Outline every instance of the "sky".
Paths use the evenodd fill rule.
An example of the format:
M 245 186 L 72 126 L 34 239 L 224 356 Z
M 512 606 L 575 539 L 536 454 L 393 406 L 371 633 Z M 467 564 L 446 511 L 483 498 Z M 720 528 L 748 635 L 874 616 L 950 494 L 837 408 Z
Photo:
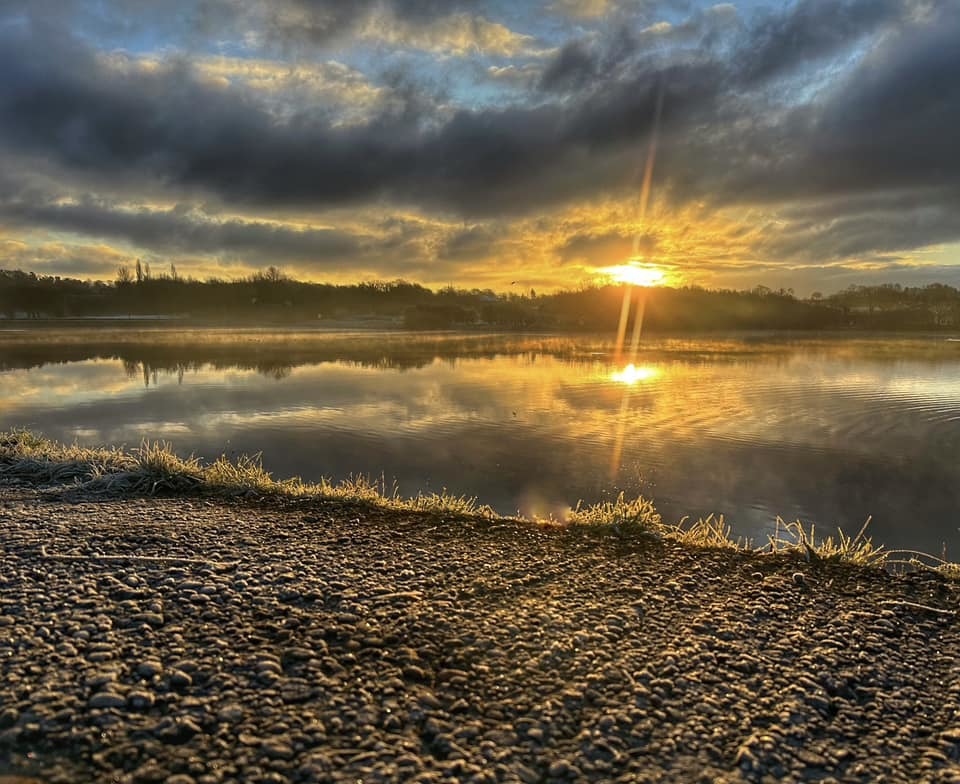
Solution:
M 665 268 L 670 282 L 739 289 L 758 285 L 828 293 L 852 284 L 960 282 L 960 4 L 955 0 L 528 0 L 1 0 L 0 25 L 0 268 L 107 281 L 138 258 L 162 272 L 175 265 L 180 275 L 234 279 L 272 265 L 299 279 L 339 282 L 404 279 L 434 286 L 546 291 L 595 283 L 604 268 L 633 260 Z

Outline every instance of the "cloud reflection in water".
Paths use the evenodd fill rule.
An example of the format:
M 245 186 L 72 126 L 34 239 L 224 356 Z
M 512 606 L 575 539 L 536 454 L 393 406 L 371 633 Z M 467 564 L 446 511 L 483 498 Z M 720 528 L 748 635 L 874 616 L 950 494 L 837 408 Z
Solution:
M 350 356 L 349 350 L 314 356 L 301 352 L 286 364 L 279 350 L 243 362 L 187 351 L 179 362 L 174 351 L 161 362 L 144 345 L 101 356 L 94 352 L 59 365 L 51 358 L 0 373 L 0 427 L 29 426 L 59 440 L 136 445 L 144 438 L 167 438 L 182 452 L 212 458 L 222 453 L 263 452 L 265 466 L 279 476 L 300 475 L 307 479 L 360 473 L 397 479 L 403 493 L 442 488 L 479 497 L 504 512 L 560 512 L 580 498 L 594 502 L 622 490 L 652 496 L 666 518 L 724 512 L 739 534 L 761 538 L 776 514 L 854 530 L 871 514 L 878 541 L 939 551 L 941 542 L 960 547 L 949 521 L 955 513 L 960 476 L 954 457 L 960 447 L 960 355 L 913 341 L 891 348 L 870 341 L 652 340 L 634 367 L 617 367 L 588 340 L 538 345 L 533 351 L 505 338 L 500 352 L 492 343 L 482 352 L 425 350 L 415 363 Z M 607 468 L 622 429 L 622 453 L 611 476 Z

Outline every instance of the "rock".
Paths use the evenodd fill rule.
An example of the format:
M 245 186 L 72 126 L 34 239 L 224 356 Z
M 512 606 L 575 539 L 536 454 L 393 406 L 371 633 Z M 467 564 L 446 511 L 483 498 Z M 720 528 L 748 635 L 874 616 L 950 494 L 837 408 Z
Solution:
M 224 723 L 234 723 L 242 720 L 245 716 L 246 712 L 242 706 L 238 704 L 228 704 L 221 707 L 217 714 L 218 720 Z
M 88 704 L 89 708 L 99 709 L 118 708 L 126 705 L 126 698 L 118 694 L 111 692 L 99 692 L 89 697 Z
M 414 665 L 407 665 L 402 669 L 403 676 L 408 680 L 419 682 L 425 682 L 428 678 L 426 671 L 422 668 Z
M 185 743 L 196 735 L 200 734 L 202 730 L 200 726 L 190 718 L 182 718 L 163 728 L 159 731 L 158 736 L 163 743 L 171 745 L 177 745 Z
M 191 686 L 193 682 L 192 676 L 181 670 L 172 670 L 169 675 L 170 686 L 175 689 L 180 690 L 185 689 Z
M 163 666 L 160 661 L 153 659 L 147 659 L 139 662 L 136 667 L 137 674 L 144 678 L 152 678 L 160 674 L 163 670 Z
M 164 624 L 164 619 L 163 615 L 157 612 L 144 612 L 136 614 L 131 617 L 131 621 L 136 624 L 145 624 L 155 628 L 161 628 Z
M 136 710 L 146 710 L 152 707 L 155 702 L 155 696 L 150 692 L 143 690 L 135 690 L 127 693 L 126 697 L 126 701 L 129 706 Z
M 271 759 L 278 759 L 289 760 L 293 758 L 294 752 L 292 746 L 279 740 L 269 740 L 262 743 L 261 750 L 264 755 Z
M 0 730 L 6 729 L 15 725 L 18 719 L 19 715 L 18 711 L 10 706 L 0 711 Z

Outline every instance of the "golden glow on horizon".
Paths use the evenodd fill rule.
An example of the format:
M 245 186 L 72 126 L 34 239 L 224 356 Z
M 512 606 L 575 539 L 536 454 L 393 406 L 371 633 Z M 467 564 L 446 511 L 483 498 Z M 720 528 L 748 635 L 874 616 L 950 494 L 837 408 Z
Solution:
M 614 372 L 610 376 L 611 380 L 631 386 L 656 379 L 663 373 L 659 368 L 652 366 L 637 366 L 630 362 L 623 370 Z
M 150 248 L 130 240 L 14 226 L 0 227 L 0 269 L 18 269 L 49 275 L 113 282 L 119 266 L 140 258 L 163 272 L 173 263 L 182 277 L 237 280 L 273 265 L 297 280 L 338 284 L 403 278 L 434 289 L 450 285 L 509 293 L 535 288 L 539 295 L 596 284 L 623 282 L 615 273 L 620 267 L 643 267 L 646 257 L 664 274 L 662 280 L 635 282 L 634 302 L 645 287 L 691 285 L 742 290 L 762 284 L 775 288 L 792 284 L 801 294 L 817 289 L 832 291 L 843 281 L 882 282 L 889 261 L 870 258 L 823 260 L 772 260 L 763 252 L 769 215 L 759 212 L 712 212 L 694 205 L 678 211 L 651 204 L 649 215 L 657 236 L 637 254 L 629 238 L 641 228 L 629 217 L 627 207 L 612 201 L 572 206 L 554 214 L 554 220 L 508 219 L 477 225 L 477 246 L 458 244 L 463 226 L 412 211 L 391 211 L 388 220 L 376 209 L 275 212 L 268 210 L 229 209 L 209 215 L 198 209 L 183 215 L 170 213 L 174 203 L 162 200 L 116 202 L 112 209 L 126 218 L 142 213 L 145 219 L 181 220 L 200 237 L 220 237 L 224 223 L 235 224 L 250 241 L 249 246 L 226 251 L 206 247 Z M 960 242 L 906 253 L 898 263 L 902 274 L 955 264 Z M 345 252 L 336 264 L 322 254 L 309 252 L 309 232 L 334 229 L 356 238 L 357 249 Z M 290 237 L 285 254 L 276 254 L 271 243 Z M 63 195 L 63 205 L 79 203 L 80 195 Z M 482 242 L 486 230 L 496 239 Z

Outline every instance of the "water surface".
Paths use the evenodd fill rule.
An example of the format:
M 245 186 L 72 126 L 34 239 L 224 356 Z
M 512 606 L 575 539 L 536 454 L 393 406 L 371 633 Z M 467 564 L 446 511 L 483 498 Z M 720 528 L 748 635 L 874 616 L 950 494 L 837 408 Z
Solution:
M 960 554 L 960 343 L 940 337 L 886 338 L 738 336 L 702 339 L 655 338 L 645 341 L 632 369 L 626 370 L 606 338 L 503 335 L 225 331 L 178 332 L 162 328 L 142 331 L 20 332 L 0 336 L 0 428 L 31 427 L 59 440 L 137 446 L 143 438 L 170 440 L 179 452 L 206 457 L 262 452 L 264 465 L 277 476 L 332 477 L 365 474 L 396 481 L 404 494 L 440 489 L 475 496 L 500 511 L 559 515 L 580 499 L 590 502 L 612 498 L 620 491 L 652 497 L 666 519 L 723 513 L 736 532 L 762 542 L 777 516 L 817 523 L 818 529 L 856 531 L 870 515 L 874 537 L 889 545 Z

